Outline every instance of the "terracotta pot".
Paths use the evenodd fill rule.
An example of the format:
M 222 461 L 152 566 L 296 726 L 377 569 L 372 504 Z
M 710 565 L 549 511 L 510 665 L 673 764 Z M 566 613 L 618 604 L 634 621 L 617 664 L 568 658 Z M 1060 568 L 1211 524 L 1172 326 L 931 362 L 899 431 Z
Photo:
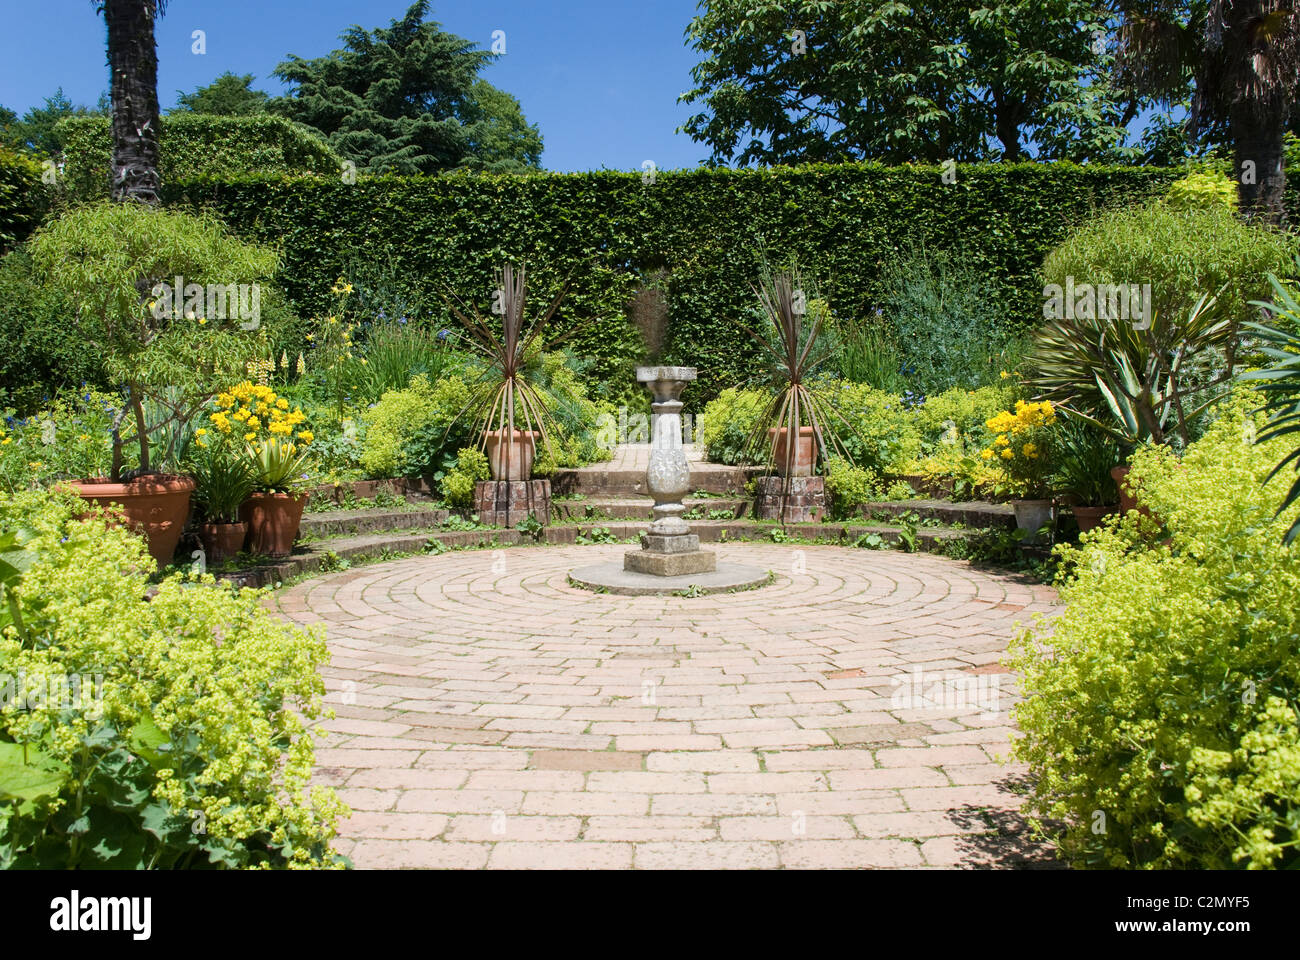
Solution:
M 537 433 L 515 429 L 508 443 L 505 430 L 486 431 L 486 452 L 493 480 L 524 481 L 530 479 L 535 456 Z
M 194 481 L 188 477 L 158 475 L 140 478 L 126 483 L 114 483 L 105 479 L 75 481 L 71 484 L 85 501 L 100 505 L 121 504 L 130 529 L 146 537 L 150 553 L 161 568 L 171 562 L 182 533 L 189 512 L 190 496 L 195 487 Z
M 1040 529 L 1052 521 L 1053 503 L 1050 499 L 1038 499 L 1036 500 L 1015 500 L 1012 504 L 1018 529 L 1023 530 L 1025 535 L 1020 542 L 1027 545 L 1034 545 L 1041 542 Z
M 198 528 L 198 534 L 204 548 L 207 564 L 219 564 L 237 555 L 242 549 L 248 533 L 248 526 L 245 521 L 230 523 L 203 523 Z
M 1075 505 L 1072 510 L 1080 532 L 1084 533 L 1096 528 L 1106 516 L 1115 514 L 1119 509 L 1115 506 L 1087 506 Z
M 248 527 L 247 549 L 253 554 L 280 557 L 288 556 L 298 533 L 302 515 L 307 499 L 305 494 L 295 494 L 258 492 L 251 495 L 240 508 L 239 517 Z
M 799 427 L 799 437 L 794 457 L 793 470 L 788 475 L 798 477 L 812 475 L 814 456 L 814 428 L 810 426 Z M 788 461 L 787 441 L 788 427 L 769 428 L 768 434 L 772 438 L 774 467 L 778 475 L 787 476 Z

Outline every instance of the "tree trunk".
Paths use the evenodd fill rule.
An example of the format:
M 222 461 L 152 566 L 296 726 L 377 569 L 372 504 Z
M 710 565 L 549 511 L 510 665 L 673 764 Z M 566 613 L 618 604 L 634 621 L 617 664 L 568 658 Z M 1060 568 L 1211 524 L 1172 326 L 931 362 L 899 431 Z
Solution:
M 1247 217 L 1281 225 L 1285 223 L 1284 114 L 1280 109 L 1261 112 L 1246 105 L 1234 112 L 1231 123 L 1236 163 L 1236 172 L 1241 210 Z
M 113 153 L 112 164 L 112 197 L 119 201 L 132 200 L 154 205 L 159 202 L 159 152 L 158 148 L 159 110 L 157 95 L 157 54 L 154 34 L 157 0 L 105 0 L 103 8 L 108 34 L 108 57 L 111 75 Z

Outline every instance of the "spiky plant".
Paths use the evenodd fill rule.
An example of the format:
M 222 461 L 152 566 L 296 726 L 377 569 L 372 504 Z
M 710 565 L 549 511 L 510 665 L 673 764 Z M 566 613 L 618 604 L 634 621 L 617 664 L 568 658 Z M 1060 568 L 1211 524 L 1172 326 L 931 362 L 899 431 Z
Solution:
M 1269 414 L 1268 426 L 1257 438 L 1256 443 L 1266 442 L 1276 437 L 1300 435 L 1300 304 L 1291 290 L 1274 276 L 1270 276 L 1276 297 L 1272 303 L 1256 302 L 1274 319 L 1272 324 L 1249 323 L 1245 326 L 1262 341 L 1261 350 L 1275 362 L 1270 367 L 1245 373 L 1241 379 L 1254 382 L 1255 387 L 1265 398 L 1264 410 Z M 1300 445 L 1279 463 L 1266 479 L 1271 479 L 1290 464 L 1300 474 Z M 1300 498 L 1300 476 L 1298 476 L 1278 510 L 1279 515 Z M 1285 535 L 1285 543 L 1291 544 L 1300 533 L 1300 519 L 1296 519 Z M 1279 320 L 1284 321 L 1289 329 L 1277 324 Z M 1300 274 L 1300 261 L 1296 270 Z
M 481 418 L 481 446 L 486 449 L 489 430 L 495 425 L 505 445 L 506 480 L 527 478 L 513 478 L 509 475 L 516 429 L 537 433 L 548 451 L 558 401 L 541 385 L 530 380 L 528 366 L 539 353 L 553 349 L 573 334 L 573 330 L 556 339 L 544 341 L 542 336 L 568 290 L 567 281 L 543 314 L 529 320 L 526 313 L 527 303 L 526 269 L 507 264 L 496 269 L 496 302 L 500 311 L 500 324 L 484 317 L 449 291 L 442 299 L 467 332 L 469 349 L 484 361 L 484 372 L 471 387 L 471 400 L 461 415 L 471 414 Z
M 765 463 L 766 475 L 770 477 L 776 462 L 776 444 L 767 442 L 770 431 L 786 429 L 781 495 L 780 521 L 784 525 L 792 478 L 797 460 L 800 431 L 805 426 L 812 428 L 814 441 L 813 472 L 834 453 L 851 460 L 840 445 L 838 429 L 831 418 L 838 418 L 841 426 L 849 426 L 818 393 L 810 379 L 831 356 L 833 349 L 822 335 L 822 311 L 807 311 L 808 302 L 816 298 L 805 291 L 799 271 L 794 267 L 775 275 L 766 268 L 755 292 L 767 324 L 765 332 L 743 327 L 758 345 L 770 367 L 770 379 L 774 393 L 747 444 L 748 460 Z M 759 461 L 755 453 L 767 443 L 767 454 Z

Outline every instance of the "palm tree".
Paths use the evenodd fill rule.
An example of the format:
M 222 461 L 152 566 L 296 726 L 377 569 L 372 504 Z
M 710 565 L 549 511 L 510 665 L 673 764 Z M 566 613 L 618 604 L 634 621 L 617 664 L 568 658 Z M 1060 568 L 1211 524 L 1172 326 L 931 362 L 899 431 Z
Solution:
M 1188 125 L 1191 133 L 1207 134 L 1233 145 L 1242 211 L 1279 224 L 1285 220 L 1283 141 L 1300 88 L 1300 15 L 1293 0 L 1110 0 L 1114 13 L 1120 18 L 1117 66 L 1120 81 L 1132 91 L 1151 96 L 1168 106 L 1181 101 L 1190 81 L 1195 84 Z
M 104 15 L 108 34 L 107 43 L 111 82 L 113 152 L 112 161 L 112 197 L 119 201 L 136 201 L 154 205 L 158 204 L 160 188 L 158 134 L 160 124 L 157 91 L 157 56 L 154 28 L 155 20 L 164 13 L 166 0 L 94 0 L 96 11 Z

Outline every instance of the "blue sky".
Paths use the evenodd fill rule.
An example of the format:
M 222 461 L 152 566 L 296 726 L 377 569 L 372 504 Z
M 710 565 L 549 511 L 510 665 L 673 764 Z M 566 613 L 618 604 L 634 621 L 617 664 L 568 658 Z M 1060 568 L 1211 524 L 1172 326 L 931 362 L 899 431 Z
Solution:
M 693 167 L 707 155 L 707 148 L 674 131 L 692 112 L 675 100 L 691 86 L 689 72 L 698 56 L 686 47 L 682 34 L 696 10 L 696 0 L 434 0 L 431 17 L 448 30 L 489 49 L 495 29 L 505 31 L 507 52 L 482 75 L 520 100 L 527 118 L 539 126 L 545 140 L 544 167 L 559 171 L 610 169 L 639 170 L 646 159 L 661 169 Z M 354 23 L 373 29 L 403 15 L 411 0 L 172 0 L 158 27 L 159 93 L 163 110 L 175 104 L 176 90 L 189 91 L 227 71 L 258 76 L 257 87 L 275 94 L 283 87 L 268 75 L 288 53 L 314 58 L 340 46 L 337 35 Z M 21 114 L 61 88 L 73 102 L 93 105 L 108 86 L 103 22 L 88 0 L 0 0 L 0 103 Z M 207 53 L 198 57 L 191 50 L 193 30 L 205 30 Z

